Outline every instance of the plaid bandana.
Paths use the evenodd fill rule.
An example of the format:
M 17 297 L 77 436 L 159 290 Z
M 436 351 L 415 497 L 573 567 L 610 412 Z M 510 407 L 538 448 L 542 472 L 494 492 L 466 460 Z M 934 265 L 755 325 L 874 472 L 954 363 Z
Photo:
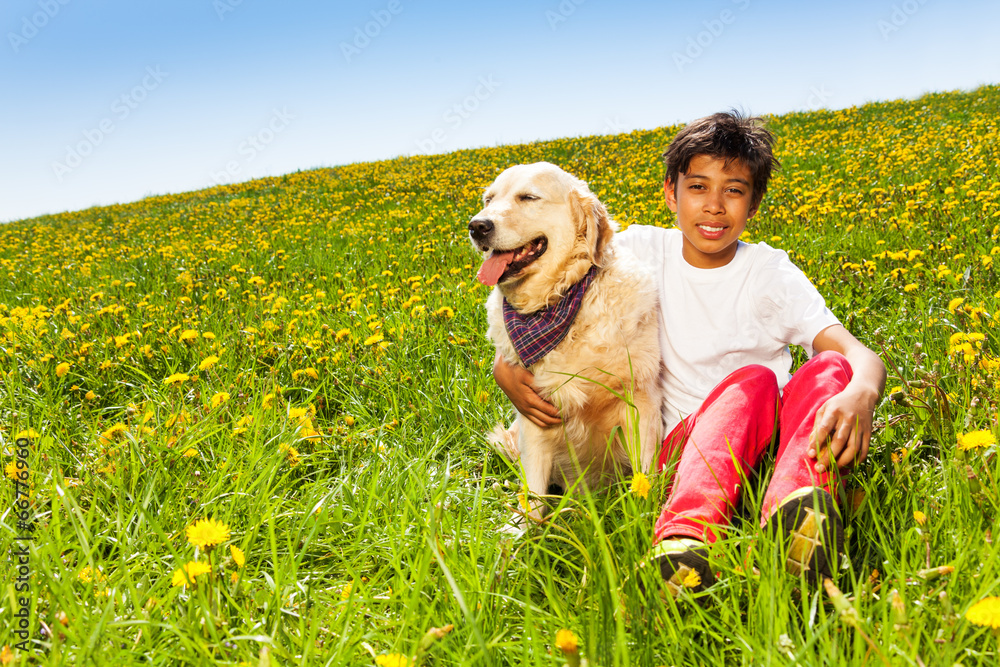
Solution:
M 504 298 L 503 305 L 503 316 L 505 325 L 518 355 L 525 367 L 530 367 L 556 347 L 564 338 L 577 314 L 586 290 L 597 272 L 597 266 L 592 266 L 586 275 L 579 282 L 572 286 L 560 301 L 555 305 L 530 314 L 521 314 L 515 311 Z

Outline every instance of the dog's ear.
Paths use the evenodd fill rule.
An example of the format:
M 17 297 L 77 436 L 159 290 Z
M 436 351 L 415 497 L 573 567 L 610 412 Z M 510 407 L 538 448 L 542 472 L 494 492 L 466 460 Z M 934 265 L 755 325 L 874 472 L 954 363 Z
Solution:
M 612 239 L 618 225 L 610 218 L 606 208 L 595 195 L 585 188 L 580 188 L 571 192 L 571 199 L 574 219 L 576 223 L 578 236 L 582 236 L 586 243 L 588 255 L 594 265 L 602 266 L 606 248 Z

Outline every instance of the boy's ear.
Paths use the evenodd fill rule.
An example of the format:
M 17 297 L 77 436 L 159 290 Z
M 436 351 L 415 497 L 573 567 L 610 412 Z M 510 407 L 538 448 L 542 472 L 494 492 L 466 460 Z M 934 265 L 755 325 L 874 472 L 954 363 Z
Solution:
M 666 203 L 671 212 L 677 213 L 676 186 L 675 184 L 671 179 L 667 178 L 664 182 L 664 194 Z
M 582 235 L 586 242 L 587 252 L 593 264 L 599 266 L 603 265 L 605 249 L 612 239 L 618 225 L 610 218 L 606 208 L 597 197 L 588 191 L 574 190 L 570 195 L 573 218 L 576 224 L 578 235 Z

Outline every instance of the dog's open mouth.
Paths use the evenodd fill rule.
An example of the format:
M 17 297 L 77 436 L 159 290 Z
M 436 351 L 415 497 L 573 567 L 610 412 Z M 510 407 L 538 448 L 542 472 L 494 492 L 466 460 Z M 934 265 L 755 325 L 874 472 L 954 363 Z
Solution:
M 491 286 L 515 276 L 545 253 L 547 246 L 547 238 L 540 237 L 514 250 L 502 251 L 493 249 L 480 268 L 477 275 L 478 280 L 485 285 Z

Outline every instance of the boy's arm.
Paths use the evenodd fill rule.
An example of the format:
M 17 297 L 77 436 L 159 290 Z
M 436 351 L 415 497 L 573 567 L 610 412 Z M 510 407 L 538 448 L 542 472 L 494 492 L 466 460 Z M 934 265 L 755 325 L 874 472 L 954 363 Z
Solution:
M 521 366 L 508 364 L 498 352 L 495 358 L 493 370 L 494 378 L 497 384 L 513 403 L 518 412 L 526 417 L 533 423 L 541 428 L 546 428 L 560 424 L 561 420 L 558 410 L 555 406 L 542 398 L 535 390 L 533 386 L 534 375 Z
M 814 339 L 813 347 L 816 352 L 831 350 L 839 352 L 845 356 L 853 371 L 852 379 L 843 391 L 830 399 L 819 408 L 816 415 L 808 455 L 817 459 L 815 471 L 821 473 L 835 464 L 842 469 L 866 459 L 870 442 L 874 411 L 886 383 L 886 369 L 880 357 L 866 347 L 841 325 L 833 325 L 822 330 Z

